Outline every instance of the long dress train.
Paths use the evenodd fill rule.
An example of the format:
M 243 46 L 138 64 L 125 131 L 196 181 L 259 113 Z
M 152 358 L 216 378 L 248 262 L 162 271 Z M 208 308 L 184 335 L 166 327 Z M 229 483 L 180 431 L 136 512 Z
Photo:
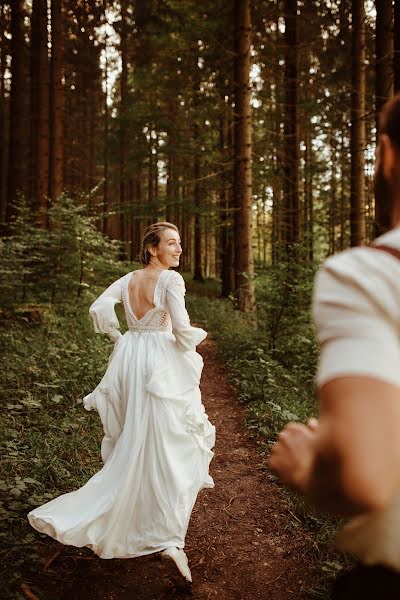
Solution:
M 164 270 L 160 274 L 154 290 L 154 308 L 147 312 L 142 319 L 137 319 L 130 305 L 128 289 L 131 273 L 125 275 L 111 285 L 89 308 L 96 331 L 106 333 L 116 342 L 106 371 L 96 389 L 83 399 L 86 410 L 97 409 L 103 424 L 104 434 L 101 449 L 104 466 L 80 489 L 60 496 L 28 513 L 29 523 L 39 531 L 47 534 L 64 544 L 89 547 L 102 558 L 130 558 L 157 552 L 171 546 L 183 548 L 190 515 L 199 490 L 214 485 L 208 471 L 215 439 L 215 428 L 209 421 L 202 404 L 199 386 L 203 362 L 195 348 L 207 335 L 205 331 L 191 326 L 184 302 L 185 288 L 183 278 L 175 271 Z M 121 336 L 114 306 L 122 300 L 129 329 Z

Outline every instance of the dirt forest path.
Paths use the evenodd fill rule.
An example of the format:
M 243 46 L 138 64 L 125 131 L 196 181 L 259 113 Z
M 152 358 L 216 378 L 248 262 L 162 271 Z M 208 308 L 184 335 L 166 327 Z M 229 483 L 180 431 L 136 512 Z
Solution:
M 89 550 L 66 547 L 53 541 L 45 545 L 48 564 L 35 581 L 30 581 L 30 589 L 47 589 L 41 600 L 160 600 L 164 599 L 221 600 L 251 600 L 262 599 L 275 600 L 300 599 L 309 597 L 302 589 L 309 589 L 315 581 L 307 555 L 314 541 L 300 527 L 298 531 L 288 527 L 289 516 L 274 485 L 268 481 L 264 462 L 255 442 L 244 425 L 244 409 L 235 398 L 233 390 L 227 383 L 224 368 L 216 359 L 212 341 L 207 341 L 198 348 L 205 360 L 201 386 L 204 403 L 210 419 L 217 426 L 217 442 L 211 472 L 215 481 L 215 489 L 201 491 L 189 527 L 186 549 L 193 577 L 192 590 L 181 584 L 181 579 L 170 572 L 158 555 L 129 560 L 101 560 Z

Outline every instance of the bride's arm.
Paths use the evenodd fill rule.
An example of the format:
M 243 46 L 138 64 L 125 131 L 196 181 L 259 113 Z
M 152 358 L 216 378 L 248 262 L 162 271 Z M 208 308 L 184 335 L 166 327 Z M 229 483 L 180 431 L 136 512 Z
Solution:
M 183 351 L 192 350 L 202 341 L 204 340 L 207 334 L 203 329 L 191 326 L 189 316 L 185 304 L 185 285 L 182 276 L 175 271 L 167 287 L 166 298 L 167 304 L 171 319 L 173 333 L 175 335 L 178 348 Z
M 89 313 L 93 320 L 94 328 L 96 333 L 106 333 L 113 342 L 119 339 L 122 335 L 119 330 L 119 322 L 115 312 L 115 304 L 116 304 L 122 301 L 122 278 L 121 278 L 110 285 L 93 303 L 89 309 Z

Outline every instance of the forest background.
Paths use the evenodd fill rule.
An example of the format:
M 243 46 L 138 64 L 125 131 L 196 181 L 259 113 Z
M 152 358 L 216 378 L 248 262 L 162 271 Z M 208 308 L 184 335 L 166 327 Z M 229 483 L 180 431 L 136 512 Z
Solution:
M 389 227 L 389 214 L 372 195 L 372 174 L 380 108 L 400 87 L 400 0 L 368 0 L 252 0 L 184 0 L 14 0 L 0 5 L 0 256 L 1 338 L 4 362 L 0 391 L 5 412 L 1 425 L 2 449 L 0 557 L 11 589 L 19 586 L 27 562 L 34 571 L 38 558 L 33 535 L 25 524 L 26 509 L 82 483 L 97 465 L 98 424 L 81 414 L 80 398 L 99 382 L 110 345 L 93 337 L 86 309 L 100 291 L 126 271 L 136 268 L 142 233 L 151 222 L 165 219 L 179 225 L 184 249 L 181 268 L 189 289 L 188 303 L 192 318 L 212 333 L 242 401 L 248 405 L 248 423 L 268 446 L 281 426 L 291 419 L 304 419 L 315 411 L 313 383 L 317 351 L 309 314 L 315 269 L 326 256 L 374 238 Z M 302 525 L 315 530 L 321 573 L 334 573 L 343 566 L 325 549 L 333 524 L 310 513 L 292 497 L 291 505 Z M 77 462 L 81 473 L 73 475 Z M 315 595 L 322 593 L 316 581 Z

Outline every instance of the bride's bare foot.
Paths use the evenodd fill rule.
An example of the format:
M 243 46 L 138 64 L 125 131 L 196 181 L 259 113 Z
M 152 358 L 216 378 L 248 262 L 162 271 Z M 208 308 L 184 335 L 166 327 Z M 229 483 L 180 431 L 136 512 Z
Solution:
M 175 566 L 186 581 L 191 583 L 192 579 L 191 572 L 188 565 L 188 560 L 186 555 L 184 551 L 175 547 L 170 547 L 162 551 L 161 555 L 162 559 L 168 561 Z

